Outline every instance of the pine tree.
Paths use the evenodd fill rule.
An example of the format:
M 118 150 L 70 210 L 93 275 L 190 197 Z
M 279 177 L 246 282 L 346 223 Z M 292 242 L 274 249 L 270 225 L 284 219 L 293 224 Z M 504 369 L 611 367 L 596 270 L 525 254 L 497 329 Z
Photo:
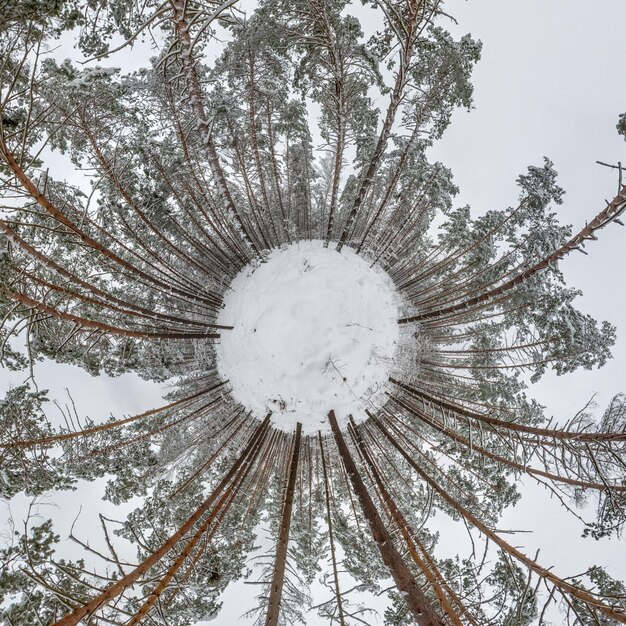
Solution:
M 557 221 L 563 193 L 549 159 L 519 175 L 516 206 L 475 216 L 468 207 L 454 207 L 455 187 L 446 166 L 428 161 L 427 150 L 445 131 L 454 110 L 472 104 L 471 73 L 482 47 L 469 34 L 457 40 L 443 28 L 447 16 L 439 0 L 386 0 L 364 3 L 381 28 L 366 38 L 357 9 L 344 0 L 265 0 L 248 16 L 234 2 L 20 1 L 0 7 L 0 188 L 0 364 L 11 369 L 27 368 L 42 358 L 79 365 L 92 374 L 134 372 L 148 380 L 177 382 L 166 403 L 137 415 L 53 426 L 42 409 L 45 393 L 27 385 L 12 388 L 0 405 L 0 481 L 3 497 L 72 488 L 76 481 L 110 476 L 104 497 L 116 504 L 141 496 L 142 502 L 113 533 L 135 545 L 136 560 L 120 560 L 106 519 L 101 520 L 109 554 L 98 554 L 100 569 L 54 557 L 57 538 L 49 521 L 16 532 L 13 543 L 0 552 L 0 615 L 7 624 L 188 624 L 217 615 L 224 588 L 242 577 L 259 528 L 268 528 L 275 550 L 264 556 L 257 621 L 266 624 L 296 623 L 312 607 L 308 589 L 318 578 L 328 596 L 315 607 L 321 616 L 340 626 L 368 623 L 367 593 L 388 593 L 385 624 L 521 626 L 541 622 L 556 603 L 566 624 L 626 624 L 624 585 L 597 565 L 578 577 L 564 576 L 512 544 L 496 527 L 503 510 L 519 500 L 518 479 L 523 475 L 541 484 L 573 513 L 590 498 L 597 502 L 597 518 L 582 521 L 587 537 L 620 536 L 626 522 L 626 400 L 618 394 L 598 421 L 585 409 L 561 426 L 546 422 L 542 407 L 528 396 L 527 386 L 548 371 L 560 374 L 602 366 L 610 356 L 616 329 L 577 310 L 579 291 L 566 285 L 558 262 L 593 241 L 626 210 L 626 185 L 609 201 L 578 231 Z M 215 342 L 233 327 L 217 322 L 230 283 L 242 269 L 265 262 L 271 250 L 307 240 L 321 240 L 327 248 L 350 248 L 390 276 L 401 298 L 401 345 L 381 403 L 342 430 L 332 410 L 329 433 L 286 432 L 239 404 L 216 367 Z M 438 559 L 428 521 L 440 511 L 483 537 L 485 557 Z M 152 39 L 157 53 L 140 71 L 99 65 L 128 54 L 141 39 Z M 59 35 L 73 36 L 86 65 L 43 53 Z M 55 156 L 73 167 L 71 180 L 54 177 Z M 624 134 L 624 114 L 616 127 Z

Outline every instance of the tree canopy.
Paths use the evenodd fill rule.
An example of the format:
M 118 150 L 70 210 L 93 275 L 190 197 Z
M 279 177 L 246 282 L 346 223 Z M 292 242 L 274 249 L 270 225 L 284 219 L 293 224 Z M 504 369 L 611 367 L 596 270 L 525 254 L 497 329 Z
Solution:
M 343 0 L 261 0 L 253 11 L 236 1 L 19 0 L 0 4 L 0 364 L 19 371 L 42 359 L 78 365 L 94 375 L 133 372 L 148 380 L 172 382 L 174 390 L 159 405 L 141 414 L 55 426 L 45 415 L 46 394 L 31 381 L 11 389 L 0 403 L 0 486 L 3 497 L 74 488 L 79 480 L 109 479 L 105 497 L 113 503 L 143 501 L 115 530 L 102 519 L 109 553 L 86 552 L 98 565 L 55 557 L 58 538 L 50 521 L 26 525 L 0 553 L 0 615 L 6 624 L 189 624 L 218 615 L 226 585 L 248 575 L 249 557 L 260 529 L 269 533 L 276 550 L 262 556 L 256 619 L 260 625 L 305 623 L 312 583 L 320 581 L 328 598 L 313 608 L 332 624 L 369 624 L 371 594 L 388 594 L 385 624 L 522 626 L 539 623 L 557 606 L 564 624 L 581 625 L 626 623 L 625 586 L 597 564 L 571 577 L 519 549 L 497 528 L 501 514 L 519 499 L 519 477 L 535 480 L 580 519 L 581 531 L 591 539 L 622 534 L 626 520 L 626 396 L 617 394 L 598 418 L 589 407 L 559 425 L 550 422 L 527 388 L 550 370 L 560 375 L 605 365 L 615 340 L 615 327 L 577 310 L 577 289 L 566 284 L 558 263 L 594 240 L 626 210 L 626 185 L 621 188 L 580 226 L 561 225 L 557 216 L 564 197 L 551 160 L 531 165 L 517 179 L 519 194 L 508 208 L 478 214 L 455 204 L 456 186 L 446 165 L 428 160 L 428 148 L 442 136 L 455 109 L 472 107 L 471 71 L 480 58 L 481 44 L 469 35 L 456 39 L 446 30 L 449 17 L 441 0 L 367 0 L 357 7 Z M 400 295 L 400 342 L 383 400 L 341 427 L 331 410 L 326 433 L 285 432 L 269 415 L 254 415 L 233 396 L 216 363 L 215 345 L 232 327 L 217 320 L 231 282 L 242 270 L 265 262 L 270 251 L 307 239 L 338 251 L 348 247 L 388 274 Z M 484 543 L 484 557 L 440 559 L 429 522 L 438 511 L 457 521 Z M 116 536 L 134 543 L 137 555 L 131 563 L 116 554 Z M 53 50 L 57 41 L 72 41 L 76 58 L 64 61 Z M 140 69 L 128 70 L 129 59 L 140 46 L 151 51 Z M 590 500 L 597 505 L 591 520 L 581 508 Z M 616 127 L 624 134 L 624 114 Z

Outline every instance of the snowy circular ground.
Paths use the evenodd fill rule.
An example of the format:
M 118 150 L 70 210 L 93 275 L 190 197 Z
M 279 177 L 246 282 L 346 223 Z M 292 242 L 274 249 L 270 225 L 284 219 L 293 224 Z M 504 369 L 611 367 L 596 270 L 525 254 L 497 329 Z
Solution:
M 261 420 L 271 410 L 274 425 L 291 432 L 300 421 L 305 433 L 329 430 L 327 415 L 332 408 L 340 422 L 345 424 L 350 413 L 357 422 L 365 419 L 365 409 L 378 406 L 384 397 L 383 388 L 392 364 L 399 336 L 397 303 L 393 283 L 384 271 L 370 267 L 368 262 L 346 247 L 339 253 L 332 246 L 325 249 L 320 241 L 299 242 L 272 252 L 265 263 L 244 268 L 231 284 L 232 291 L 227 291 L 218 322 L 234 326 L 233 330 L 223 331 L 216 347 L 218 369 L 222 377 L 229 379 L 234 398 Z

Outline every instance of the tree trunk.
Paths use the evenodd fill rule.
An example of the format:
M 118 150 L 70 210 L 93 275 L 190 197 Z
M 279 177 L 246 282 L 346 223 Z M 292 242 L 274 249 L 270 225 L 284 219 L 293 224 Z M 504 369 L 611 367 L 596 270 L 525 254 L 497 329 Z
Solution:
M 415 322 L 465 310 L 505 293 L 516 286 L 524 282 L 535 274 L 552 266 L 593 236 L 594 232 L 603 227 L 621 215 L 626 205 L 626 186 L 623 186 L 619 194 L 590 222 L 572 238 L 558 249 L 534 265 L 503 284 L 481 294 L 466 300 L 441 309 L 432 310 L 427 312 L 399 320 L 400 324 Z
M 474 412 L 460 405 L 448 402 L 430 395 L 407 384 L 390 377 L 389 381 L 411 395 L 419 398 L 424 402 L 428 401 L 434 406 L 447 410 L 493 427 L 501 427 L 507 430 L 525 433 L 543 437 L 548 437 L 561 440 L 568 439 L 579 441 L 626 441 L 626 433 L 614 432 L 592 432 L 584 431 L 580 432 L 569 430 L 536 427 L 498 419 L 485 414 Z
M 151 554 L 139 565 L 123 578 L 111 585 L 86 604 L 77 608 L 73 612 L 57 621 L 53 626 L 76 626 L 83 618 L 88 617 L 101 607 L 118 596 L 157 563 L 185 536 L 202 516 L 213 504 L 235 475 L 254 447 L 259 438 L 263 437 L 269 425 L 269 414 L 256 430 L 245 448 L 222 480 L 215 488 L 211 494 L 182 525 L 179 529 L 164 542 L 161 547 Z
M 497 454 L 486 449 L 459 434 L 454 430 L 438 423 L 429 417 L 417 407 L 394 396 L 389 396 L 393 401 L 413 416 L 421 420 L 432 428 L 464 446 L 469 450 L 476 452 L 484 457 L 513 469 L 521 473 L 526 473 L 531 476 L 545 478 L 554 482 L 559 482 L 584 489 L 591 489 L 602 491 L 626 492 L 626 485 L 613 484 L 607 480 L 603 482 L 595 482 L 571 478 L 535 468 Z
M 256 462 L 262 448 L 266 441 L 265 436 L 257 439 L 247 460 L 240 467 L 233 481 L 224 492 L 210 513 L 187 543 L 165 574 L 160 577 L 157 584 L 150 595 L 139 609 L 124 626 L 134 626 L 140 623 L 159 599 L 174 577 L 190 556 L 193 550 L 219 515 L 221 519 L 228 511 L 250 471 Z M 220 524 L 216 523 L 207 537 L 207 542 L 210 541 Z M 196 555 L 196 561 L 204 549 L 202 546 Z
M 294 489 L 297 476 L 300 451 L 302 425 L 298 423 L 296 427 L 285 497 L 283 507 L 275 560 L 274 571 L 270 589 L 267 617 L 265 622 L 266 626 L 277 626 L 280 610 L 280 605 L 284 580 L 293 502 Z
M 329 412 L 329 420 L 341 457 L 361 505 L 364 515 L 368 522 L 373 538 L 379 549 L 382 558 L 385 564 L 389 569 L 398 589 L 403 595 L 407 605 L 419 626 L 443 626 L 443 620 L 436 614 L 425 595 L 421 590 L 401 556 L 394 546 L 391 538 L 383 523 L 353 460 L 339 427 L 333 410 Z
M 418 553 L 413 537 L 415 533 L 396 504 L 384 483 L 382 476 L 367 447 L 360 433 L 351 418 L 351 435 L 362 456 L 370 470 L 382 498 L 396 526 L 401 532 L 413 561 L 426 577 L 439 600 L 441 607 L 454 626 L 463 626 L 458 614 L 451 604 L 448 598 L 436 577 Z
M 420 477 L 450 506 L 460 515 L 507 554 L 513 557 L 539 576 L 553 584 L 564 597 L 568 594 L 580 600 L 590 607 L 619 622 L 626 624 L 626 616 L 621 608 L 609 606 L 596 596 L 572 584 L 552 573 L 550 569 L 542 567 L 538 563 L 504 540 L 494 531 L 489 528 L 445 490 L 431 477 L 423 471 L 378 419 L 374 417 L 374 423 L 391 444 L 397 449 Z
M 336 558 L 332 524 L 332 519 L 330 505 L 329 482 L 321 432 L 318 431 L 321 461 L 323 473 L 326 508 L 328 528 L 330 549 L 332 563 L 335 592 L 339 617 L 340 626 L 345 626 L 341 594 L 339 584 Z

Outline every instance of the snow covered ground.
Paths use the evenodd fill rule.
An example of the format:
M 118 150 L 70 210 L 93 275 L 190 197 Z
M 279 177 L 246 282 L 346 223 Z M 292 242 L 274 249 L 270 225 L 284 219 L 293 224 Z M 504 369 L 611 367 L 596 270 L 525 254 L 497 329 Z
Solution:
M 325 248 L 320 240 L 294 243 L 285 249 L 272 251 L 265 263 L 247 266 L 235 279 L 225 298 L 225 306 L 219 317 L 219 323 L 235 325 L 233 330 L 224 332 L 217 348 L 218 368 L 222 376 L 230 380 L 233 396 L 258 418 L 263 418 L 270 410 L 275 425 L 291 432 L 299 420 L 303 425 L 303 433 L 328 430 L 327 415 L 332 408 L 341 424 L 351 413 L 356 421 L 363 421 L 367 407 L 376 405 L 382 394 L 399 341 L 398 310 L 394 285 L 384 271 L 370 267 L 368 262 L 346 247 L 339 253 L 333 247 Z

